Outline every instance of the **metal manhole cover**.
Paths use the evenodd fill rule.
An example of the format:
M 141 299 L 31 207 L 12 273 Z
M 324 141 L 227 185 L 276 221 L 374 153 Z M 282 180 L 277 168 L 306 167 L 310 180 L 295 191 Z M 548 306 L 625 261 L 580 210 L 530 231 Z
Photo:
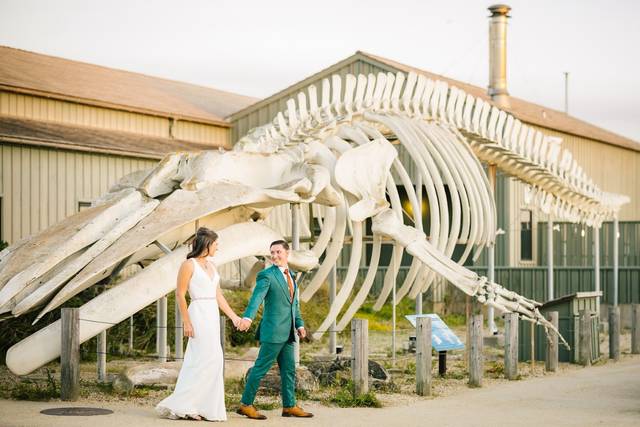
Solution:
M 39 412 L 46 415 L 69 416 L 83 416 L 106 415 L 114 413 L 112 410 L 100 408 L 82 407 L 68 407 L 64 408 L 54 408 L 46 409 Z

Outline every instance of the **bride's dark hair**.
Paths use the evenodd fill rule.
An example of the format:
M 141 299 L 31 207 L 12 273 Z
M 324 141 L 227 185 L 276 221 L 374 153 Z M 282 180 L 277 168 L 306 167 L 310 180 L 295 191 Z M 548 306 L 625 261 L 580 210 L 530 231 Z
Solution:
M 187 259 L 197 257 L 201 255 L 208 250 L 209 246 L 218 239 L 218 235 L 212 230 L 205 227 L 199 227 L 192 242 L 192 250 L 187 255 Z

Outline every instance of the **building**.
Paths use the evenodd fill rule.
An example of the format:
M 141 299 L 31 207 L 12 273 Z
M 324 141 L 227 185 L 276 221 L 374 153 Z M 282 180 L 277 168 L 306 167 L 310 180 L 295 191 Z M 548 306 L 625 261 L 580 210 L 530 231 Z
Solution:
M 89 205 L 90 201 L 103 194 L 120 178 L 129 173 L 150 168 L 169 151 L 196 151 L 218 147 L 231 148 L 230 125 L 224 117 L 257 101 L 253 98 L 195 85 L 0 46 L 0 241 L 12 243 L 47 227 Z

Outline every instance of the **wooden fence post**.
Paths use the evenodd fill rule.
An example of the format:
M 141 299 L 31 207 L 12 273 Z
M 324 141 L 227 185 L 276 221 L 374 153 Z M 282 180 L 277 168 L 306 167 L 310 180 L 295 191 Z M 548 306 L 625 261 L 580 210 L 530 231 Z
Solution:
M 505 313 L 505 332 L 504 355 L 504 365 L 505 377 L 510 380 L 515 380 L 518 376 L 518 313 Z
M 352 349 L 352 377 L 354 385 L 354 395 L 358 396 L 368 392 L 368 319 L 353 319 L 351 325 Z
M 551 337 L 547 339 L 546 344 L 545 371 L 550 372 L 556 372 L 558 365 L 558 349 L 559 351 L 558 342 L 559 342 L 557 333 L 553 333 Z M 556 310 L 547 314 L 547 318 L 556 329 L 558 329 L 559 321 L 559 314 Z
M 591 362 L 591 314 L 589 310 L 580 310 L 579 315 L 579 333 L 578 352 L 579 350 L 578 358 L 579 364 L 586 366 L 590 366 Z
M 418 317 L 416 325 L 416 393 L 421 396 L 431 396 L 431 383 L 432 353 L 431 336 L 432 322 L 430 317 Z
M 77 400 L 79 393 L 80 356 L 79 349 L 79 308 L 61 308 L 61 315 L 61 400 L 66 401 L 73 401 Z
M 97 374 L 99 382 L 106 382 L 106 363 L 107 341 L 107 331 L 105 330 L 98 334 L 97 339 Z
M 483 337 L 482 333 L 483 327 L 483 316 L 479 314 L 477 315 L 473 315 L 471 319 L 469 354 L 469 360 L 468 364 L 469 368 L 469 385 L 473 387 L 482 387 L 483 367 Z
M 618 305 L 610 307 L 609 313 L 609 357 L 617 362 L 620 358 L 620 309 Z
M 632 304 L 632 311 L 631 342 L 631 354 L 640 354 L 640 304 Z

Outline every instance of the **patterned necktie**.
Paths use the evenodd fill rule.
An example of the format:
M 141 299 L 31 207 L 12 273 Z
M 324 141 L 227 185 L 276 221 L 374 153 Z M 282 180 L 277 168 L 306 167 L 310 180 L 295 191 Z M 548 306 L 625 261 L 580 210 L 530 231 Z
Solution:
M 285 268 L 284 273 L 287 279 L 289 290 L 290 296 L 290 300 L 293 301 L 294 290 L 294 286 L 288 269 L 286 269 Z

